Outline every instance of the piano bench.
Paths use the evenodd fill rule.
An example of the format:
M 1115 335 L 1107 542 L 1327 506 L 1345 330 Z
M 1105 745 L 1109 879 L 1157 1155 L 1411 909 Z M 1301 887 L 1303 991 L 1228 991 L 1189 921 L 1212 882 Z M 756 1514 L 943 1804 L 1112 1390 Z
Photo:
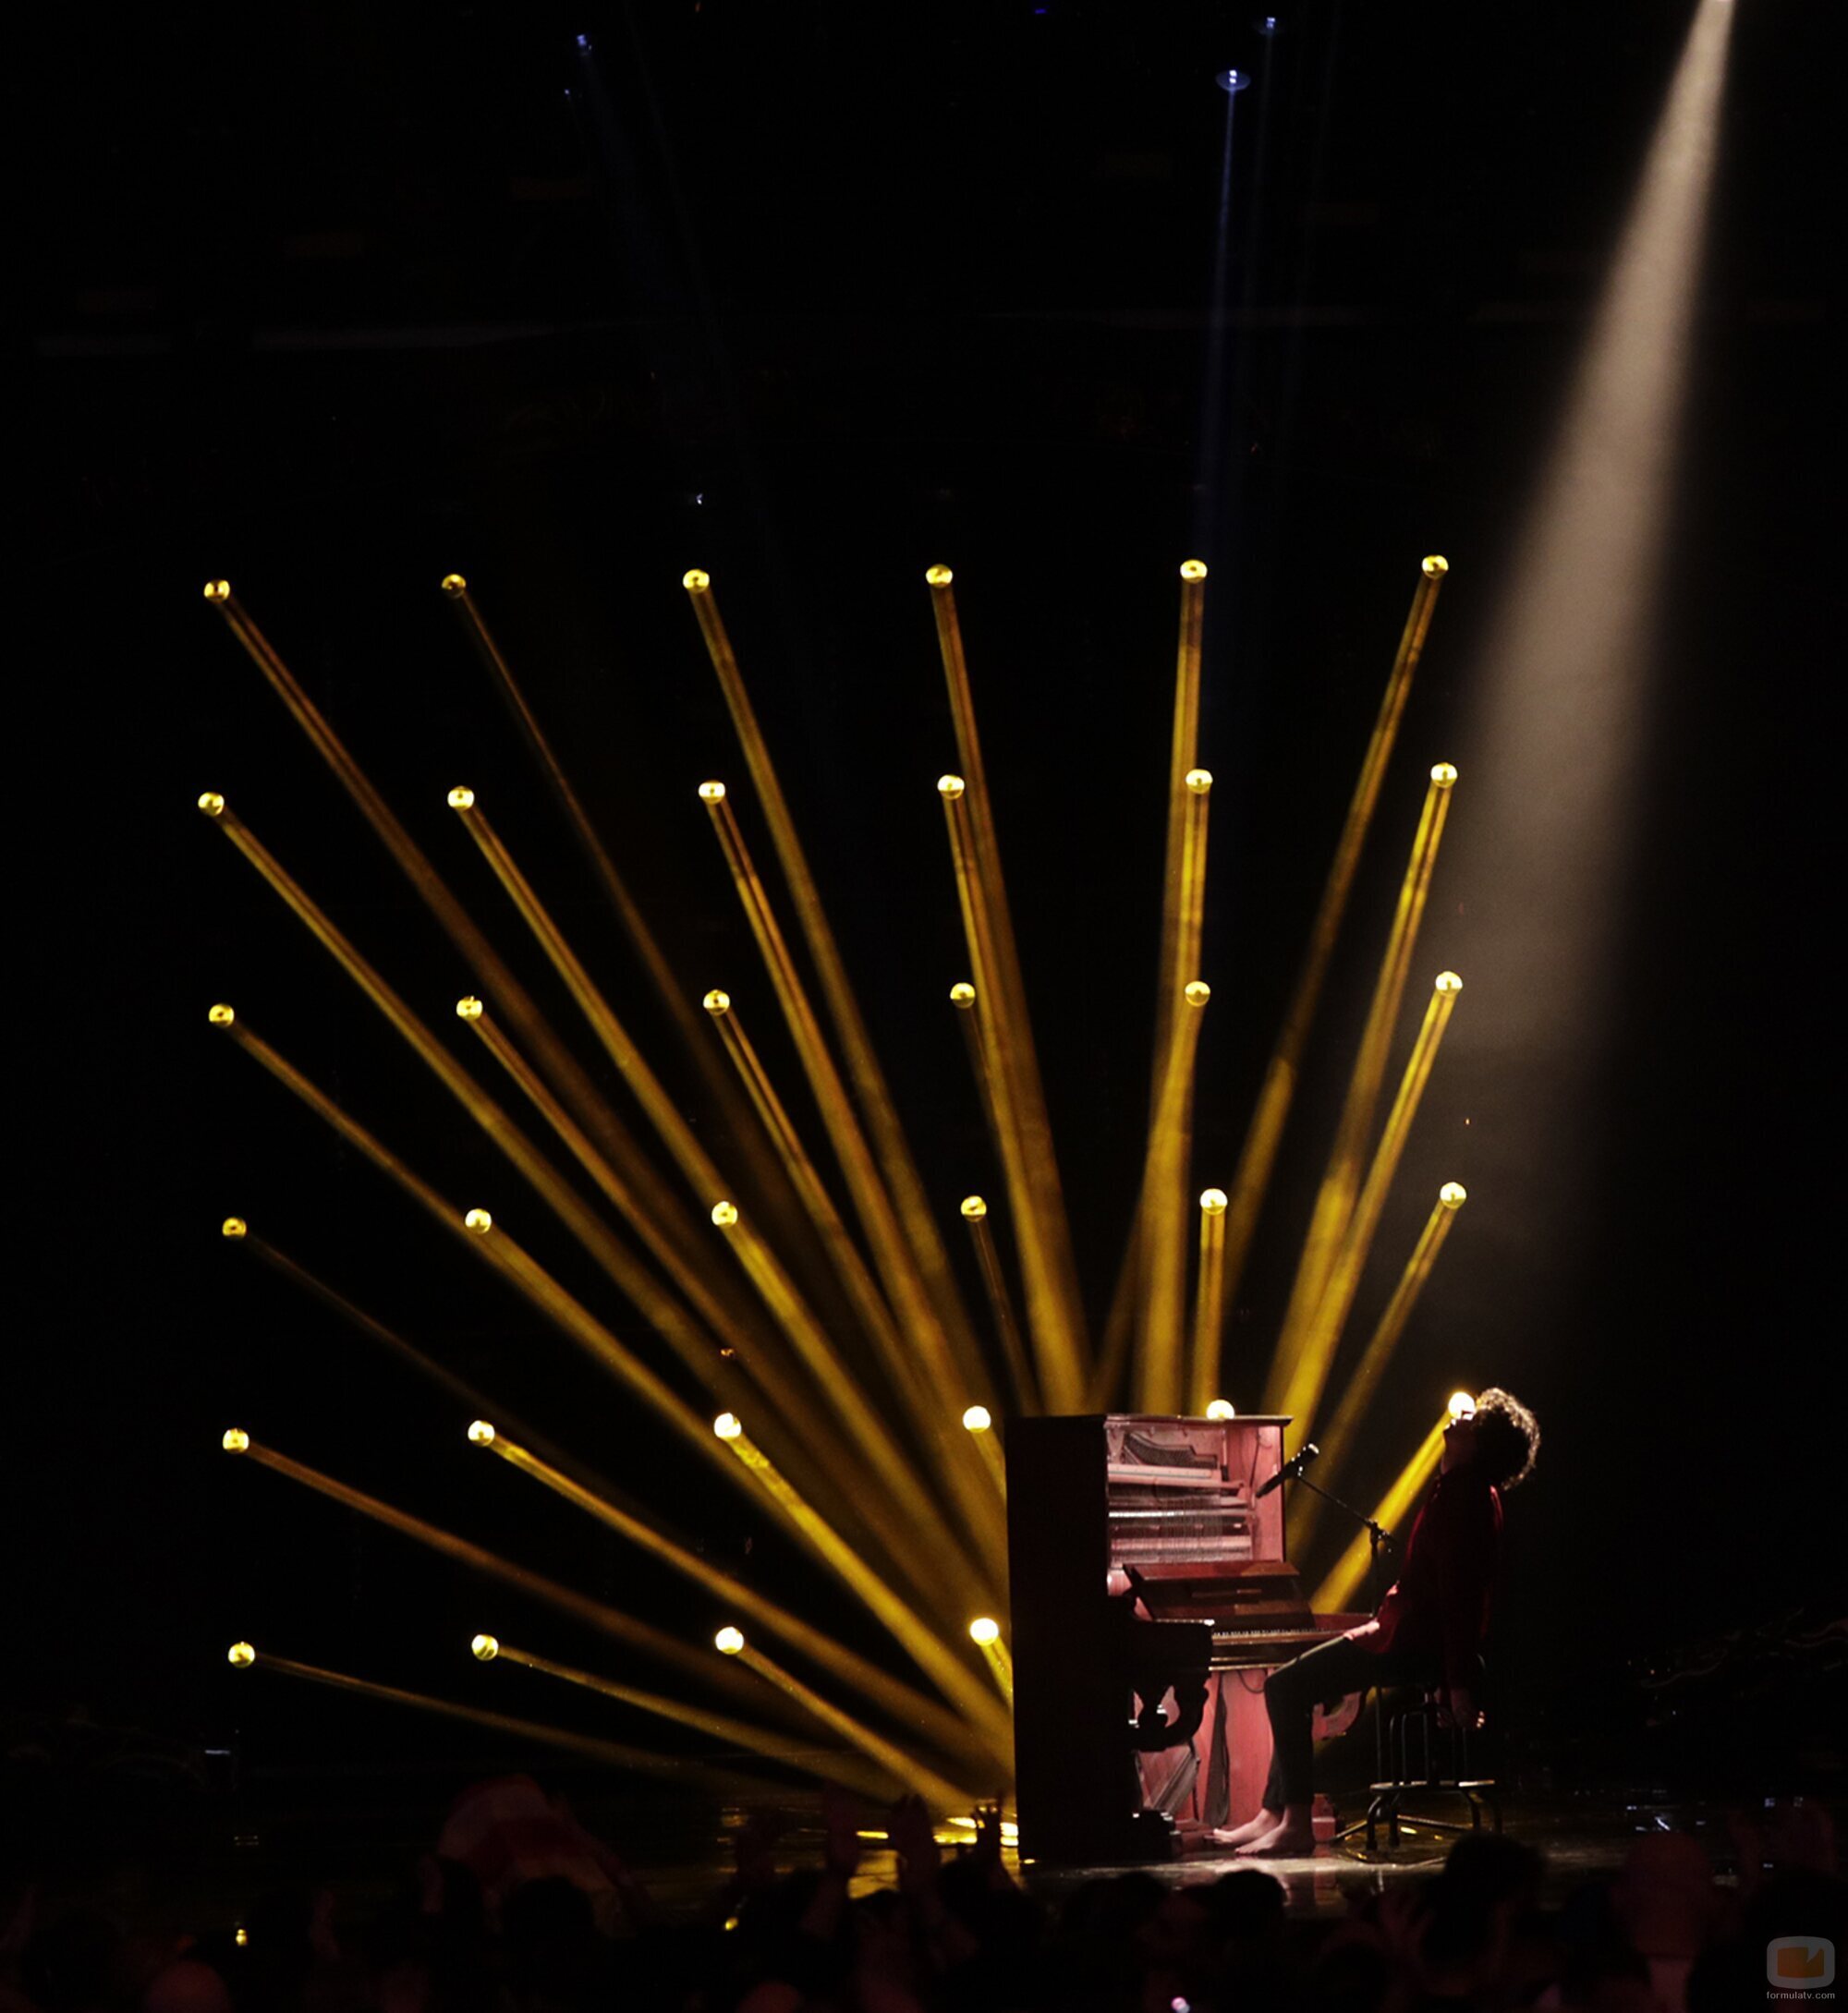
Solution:
M 1439 1695 L 1429 1692 L 1387 1716 L 1385 1697 L 1380 1696 L 1376 1709 L 1385 1716 L 1380 1750 L 1382 1779 L 1369 1784 L 1369 1801 L 1364 1823 L 1368 1852 L 1378 1849 L 1378 1830 L 1384 1823 L 1391 1849 L 1399 1846 L 1403 1804 L 1408 1795 L 1461 1797 L 1468 1813 L 1468 1822 L 1418 1815 L 1416 1822 L 1429 1830 L 1458 1833 L 1481 1829 L 1485 1810 L 1496 1833 L 1502 1829 L 1496 1779 L 1470 1773 L 1468 1731 L 1455 1726 L 1438 1729 Z M 1415 1768 L 1413 1733 L 1418 1736 Z M 1447 1755 L 1439 1751 L 1447 1742 Z

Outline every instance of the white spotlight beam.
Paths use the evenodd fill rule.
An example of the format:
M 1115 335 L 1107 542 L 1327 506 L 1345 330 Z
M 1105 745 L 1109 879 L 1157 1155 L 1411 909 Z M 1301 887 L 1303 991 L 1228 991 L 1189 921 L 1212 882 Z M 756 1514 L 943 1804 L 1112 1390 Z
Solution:
M 1565 1072 L 1587 1054 L 1594 976 L 1628 897 L 1629 837 L 1651 727 L 1651 635 L 1660 599 L 1732 0 L 1698 0 L 1645 164 L 1478 673 L 1479 711 L 1474 723 L 1475 851 L 1496 879 L 1471 891 L 1470 965 L 1500 997 L 1483 1007 L 1505 1059 Z

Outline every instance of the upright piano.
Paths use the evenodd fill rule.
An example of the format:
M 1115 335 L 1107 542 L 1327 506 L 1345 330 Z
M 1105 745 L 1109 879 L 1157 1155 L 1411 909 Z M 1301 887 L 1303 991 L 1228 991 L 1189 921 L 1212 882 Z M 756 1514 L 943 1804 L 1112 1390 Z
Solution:
M 1261 1688 L 1267 1672 L 1365 1618 L 1312 1615 L 1283 1550 L 1284 1490 L 1259 1491 L 1283 1464 L 1285 1417 L 1263 1416 L 1218 1421 L 1145 1414 L 1018 1419 L 1006 1429 L 1017 1812 L 1023 1853 L 1044 1863 L 1080 1864 L 1173 1857 L 1258 1811 L 1271 1751 Z

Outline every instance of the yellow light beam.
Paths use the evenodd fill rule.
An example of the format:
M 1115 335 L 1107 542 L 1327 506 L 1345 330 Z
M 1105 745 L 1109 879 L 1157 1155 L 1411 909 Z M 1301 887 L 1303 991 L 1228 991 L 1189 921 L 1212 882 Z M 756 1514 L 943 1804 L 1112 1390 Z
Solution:
M 1196 979 L 1182 991 L 1176 1010 L 1180 1018 L 1167 1047 L 1167 1072 L 1146 1150 L 1141 1199 L 1131 1262 L 1138 1267 L 1137 1376 L 1138 1411 L 1158 1413 L 1178 1413 L 1183 1404 L 1187 1255 L 1186 1190 L 1191 1137 L 1192 1084 L 1200 1027 L 1211 990 Z
M 935 1311 L 966 1373 L 979 1365 L 979 1352 L 923 1186 L 868 1034 L 715 601 L 709 574 L 695 568 L 683 580 L 745 756 L 842 1050 L 895 1208 Z
M 552 1083 L 619 1165 L 634 1145 L 589 1075 L 551 1029 L 542 1013 L 368 779 L 224 580 L 207 583 L 204 599 L 217 610 L 453 943 L 466 967 L 507 1016 Z
M 1442 1453 L 1442 1437 L 1450 1418 L 1446 1412 L 1430 1429 L 1409 1461 L 1372 1511 L 1374 1521 L 1390 1529 L 1405 1516 L 1435 1473 Z M 1362 1528 L 1312 1596 L 1311 1608 L 1319 1613 L 1343 1612 L 1366 1578 L 1370 1554 L 1368 1533 Z
M 1199 1219 L 1198 1252 L 1186 1411 L 1192 1416 L 1206 1416 L 1220 1388 L 1223 1322 L 1224 1228 L 1227 1198 L 1223 1191 L 1209 1187 L 1198 1197 Z
M 736 1482 L 738 1473 L 713 1440 L 707 1420 L 683 1402 L 482 1211 L 469 1211 L 464 1220 L 487 1249 L 490 1256 L 565 1332 L 614 1371 L 675 1431 Z M 935 1505 L 893 1450 L 886 1494 L 862 1487 L 850 1498 L 855 1517 L 928 1595 L 945 1603 L 952 1599 L 961 1558 Z M 790 1484 L 788 1498 L 772 1493 L 774 1505 L 786 1515 L 793 1532 L 833 1566 L 832 1552 L 817 1543 L 817 1528 L 834 1533 Z M 736 1221 L 733 1206 L 723 1202 L 714 1211 L 714 1222 Z M 808 1453 L 797 1415 L 792 1444 Z M 964 1567 L 965 1584 L 979 1579 Z M 884 1584 L 867 1568 L 869 1584 Z M 805 1514 L 794 1515 L 793 1504 L 800 1504 Z
M 659 1717 L 694 1728 L 712 1738 L 882 1801 L 905 1792 L 909 1777 L 867 1766 L 857 1757 L 816 1747 L 727 1716 L 701 1710 L 679 1700 L 630 1686 L 491 1637 L 476 1636 L 474 1653 L 480 1661 L 515 1664 L 557 1679 Z
M 879 1471 L 897 1507 L 923 1530 L 939 1534 L 953 1558 L 958 1548 L 941 1515 L 846 1368 L 796 1287 L 753 1227 L 741 1222 L 722 1174 L 584 968 L 482 811 L 472 790 L 458 786 L 447 799 L 519 911 L 610 1057 L 687 1180 L 715 1199 L 711 1220 L 724 1230 L 748 1276 L 849 1435 Z M 998 1559 L 1003 1549 L 998 1541 L 991 1549 Z
M 249 1232 L 248 1226 L 235 1233 L 236 1241 L 272 1269 L 443 1390 L 468 1417 L 489 1413 L 506 1420 L 515 1430 L 552 1455 L 553 1451 L 531 1426 L 517 1422 L 492 1399 L 333 1288 L 262 1236 Z
M 1433 770 L 1343 1107 L 1276 1347 L 1281 1360 L 1293 1358 L 1318 1307 L 1354 1207 L 1415 946 L 1456 775 L 1453 766 L 1440 763 Z
M 757 1623 L 934 1747 L 987 1764 L 988 1751 L 965 1721 L 808 1622 L 663 1533 L 656 1522 L 633 1514 L 600 1492 L 592 1490 L 488 1422 L 479 1421 L 470 1439 L 490 1450 Z
M 977 1446 L 1001 1500 L 1004 1503 L 1006 1492 L 1004 1461 L 994 1435 L 992 1416 L 986 1408 L 978 1404 L 967 1407 L 961 1415 L 961 1425 Z
M 783 1162 L 789 1180 L 819 1235 L 849 1303 L 860 1319 L 890 1380 L 914 1421 L 935 1416 L 931 1383 L 904 1339 L 888 1304 L 815 1167 L 728 993 L 715 988 L 703 996 L 704 1012 L 720 1031 L 725 1049 Z M 929 1436 L 940 1452 L 943 1451 L 942 1432 Z
M 830 1139 L 904 1339 L 896 1355 L 909 1352 L 918 1359 L 919 1379 L 900 1364 L 894 1373 L 901 1393 L 920 1380 L 927 1390 L 962 1386 L 987 1394 L 987 1368 L 977 1361 L 971 1377 L 954 1352 L 936 1313 L 776 918 L 732 810 L 724 785 L 708 781 L 699 792 Z M 1005 1539 L 1000 1518 L 964 1448 L 944 1445 L 934 1430 L 937 1409 L 927 1398 L 916 1419 L 937 1453 L 950 1494 L 989 1574 L 998 1580 L 1004 1573 Z M 846 1379 L 845 1364 L 830 1373 Z M 833 1353 L 821 1337 L 821 1350 Z
M 982 1052 L 982 1039 L 979 1019 L 975 1012 L 977 994 L 974 983 L 960 980 L 950 988 L 949 997 L 961 1026 L 973 1080 L 976 1085 L 991 1139 L 998 1139 L 998 1124 L 993 1107 L 989 1080 L 989 1070 Z
M 450 1234 L 459 1237 L 569 1338 L 624 1379 L 651 1404 L 659 1394 L 668 1408 L 665 1417 L 685 1435 L 687 1418 L 703 1459 L 713 1459 L 703 1419 L 688 1410 L 595 1318 L 560 1288 L 503 1232 L 494 1235 L 492 1217 L 482 1210 L 461 1211 L 419 1177 L 393 1152 L 333 1102 L 322 1091 L 234 1015 L 228 1005 L 213 1008 L 213 1023 L 230 1033 L 240 1047 L 348 1143 L 398 1183 Z M 870 1526 L 884 1507 L 861 1503 Z M 798 1424 L 791 1444 L 799 1449 L 806 1441 Z M 916 1556 L 921 1548 L 914 1545 L 898 1556 Z M 721 1463 L 731 1480 L 737 1478 L 728 1464 Z
M 1196 942 L 1194 956 L 1185 955 L 1186 856 L 1189 822 L 1194 811 L 1187 777 L 1198 770 L 1201 680 L 1201 649 L 1207 566 L 1192 559 L 1180 567 L 1181 600 L 1171 744 L 1161 930 L 1150 1104 L 1158 1105 L 1167 1073 L 1167 1051 L 1177 1024 L 1176 1009 L 1183 987 L 1200 970 Z
M 1380 1379 L 1395 1350 L 1457 1214 L 1468 1197 L 1462 1184 L 1448 1182 L 1443 1187 L 1391 1299 L 1351 1376 L 1344 1382 L 1332 1419 L 1317 1432 L 1327 1475 L 1331 1478 L 1350 1450 L 1362 1423 L 1367 1419 Z M 1292 1552 L 1299 1557 L 1306 1548 L 1319 1521 L 1324 1499 L 1307 1491 L 1292 1498 L 1290 1524 Z
M 603 1157 L 479 1000 L 471 996 L 457 1002 L 456 1013 L 596 1183 L 602 1193 L 636 1230 L 651 1254 L 720 1340 L 753 1370 L 764 1364 L 765 1333 L 752 1315 L 714 1274 L 710 1263 L 689 1261 L 676 1240 L 664 1232 L 652 1209 L 661 1191 L 658 1181 L 645 1197 Z M 789 1394 L 772 1390 L 772 1402 L 787 1413 Z M 710 1361 L 700 1370 L 708 1379 L 718 1372 Z M 708 1358 L 718 1354 L 710 1341 L 705 1349 Z M 649 1309 L 638 1299 L 635 1304 L 647 1315 Z
M 1463 982 L 1453 972 L 1438 975 L 1423 1023 L 1345 1233 L 1331 1267 L 1328 1287 L 1294 1360 L 1274 1360 L 1265 1410 L 1289 1413 L 1301 1438 L 1308 1437 L 1397 1167 Z
M 1036 1381 L 988 1220 L 989 1206 L 981 1195 L 969 1195 L 961 1202 L 958 1211 L 969 1231 L 1016 1406 L 1023 1415 L 1037 1415 L 1040 1409 Z
M 738 1631 L 721 1631 L 722 1654 L 731 1655 L 906 1784 L 940 1813 L 963 1808 L 971 1801 L 970 1792 L 957 1789 L 936 1772 L 921 1767 L 888 1740 L 829 1701 L 760 1650 L 746 1642 Z
M 1051 1413 L 1071 1413 L 1080 1409 L 1084 1387 L 1080 1333 L 1068 1317 L 1056 1246 L 1049 1238 L 1029 1162 L 1032 1148 L 1016 1099 L 1017 1080 L 1006 1048 L 1011 1031 L 1000 1013 L 996 957 L 977 883 L 971 829 L 964 809 L 965 780 L 945 774 L 937 785 L 945 818 L 976 992 L 974 1007 L 994 1124 L 996 1149 L 1002 1163 L 1026 1292 L 1027 1328 L 1040 1391 Z
M 944 1697 L 968 1718 L 997 1760 L 1006 1766 L 1011 1752 L 1011 1731 L 1007 1718 L 965 1663 L 945 1643 L 795 1490 L 733 1416 L 725 1415 L 713 1430 L 790 1521 L 804 1531 L 812 1547 L 882 1623 Z
M 713 1207 L 712 1222 L 737 1245 L 739 1258 L 848 1433 L 879 1479 L 879 1485 L 859 1491 L 856 1510 L 875 1528 L 891 1514 L 898 1530 L 910 1527 L 911 1543 L 899 1538 L 887 1547 L 943 1599 L 958 1577 L 981 1579 L 996 1563 L 986 1556 L 979 1566 L 954 1531 L 910 1461 L 836 1352 L 826 1332 L 763 1243 L 748 1229 L 734 1203 L 723 1199 Z
M 662 1379 L 558 1285 L 482 1210 L 457 1211 L 245 1025 L 235 1021 L 220 1022 L 249 1054 L 409 1192 L 454 1234 L 459 1231 L 565 1332 L 614 1375 L 708 1460 L 711 1456 L 703 1417 L 682 1401 Z
M 997 1056 L 1011 1073 L 1015 1118 L 1022 1130 L 1038 1230 L 1047 1255 L 1052 1284 L 1081 1371 L 1089 1353 L 1064 1201 L 1003 870 L 991 794 L 988 785 L 969 676 L 955 604 L 951 568 L 935 564 L 927 573 L 962 772 L 975 897 L 981 910 L 996 991 L 990 1016 L 999 1034 Z
M 637 1774 L 665 1777 L 733 1795 L 742 1792 L 760 1795 L 767 1786 L 763 1780 L 713 1769 L 707 1764 L 576 1733 L 561 1728 L 377 1682 L 254 1650 L 250 1644 L 234 1644 L 230 1658 L 237 1668 L 258 1668 L 503 1732 Z
M 675 1304 L 660 1298 L 626 1247 L 497 1105 L 448 1053 L 428 1028 L 216 793 L 205 793 L 199 806 L 281 898 L 583 1246 L 624 1293 L 650 1298 L 649 1317 L 684 1357 L 710 1363 L 717 1348 Z
M 969 1624 L 968 1633 L 982 1652 L 997 1688 L 1011 1708 L 1014 1702 L 1013 1668 L 1010 1652 L 1003 1640 L 999 1623 L 991 1617 L 979 1617 Z
M 1042 1398 L 991 1234 L 982 1228 L 988 1207 L 983 1197 L 970 1197 L 962 1205 L 962 1213 L 971 1228 L 991 1313 L 998 1332 L 1010 1387 L 1021 1414 L 1037 1417 L 1043 1410 Z M 975 1009 L 977 995 L 973 982 L 959 981 L 950 988 L 949 1000 L 956 1012 L 991 1141 L 999 1147 L 1000 1131 L 990 1085 L 990 1069 L 983 1054 L 983 1035 Z M 982 1202 L 980 1212 L 971 1212 L 971 1202 Z
M 595 1036 L 690 1185 L 703 1196 L 723 1192 L 725 1184 L 674 1099 L 670 1097 L 485 815 L 473 790 L 460 785 L 449 791 L 447 800 L 565 986 Z
M 676 1637 L 647 1622 L 521 1567 L 480 1546 L 433 1525 L 254 1440 L 239 1428 L 225 1437 L 225 1449 L 306 1486 L 428 1547 L 487 1575 L 701 1682 L 713 1681 L 710 1660 Z M 722 1675 L 718 1688 L 749 1703 L 750 1687 L 724 1681 Z
M 1302 969 L 1283 1019 L 1242 1148 L 1229 1194 L 1225 1267 L 1227 1299 L 1234 1302 L 1255 1228 L 1268 1188 L 1301 1068 L 1302 1057 L 1383 779 L 1448 564 L 1434 554 L 1422 561 L 1420 577 L 1312 927 Z
M 443 590 L 523 734 L 529 747 L 662 1002 L 666 1009 L 755 1183 L 766 1195 L 774 1192 L 760 1142 L 729 1076 L 718 1066 L 687 997 L 565 775 L 462 576 L 450 573 L 442 581 Z

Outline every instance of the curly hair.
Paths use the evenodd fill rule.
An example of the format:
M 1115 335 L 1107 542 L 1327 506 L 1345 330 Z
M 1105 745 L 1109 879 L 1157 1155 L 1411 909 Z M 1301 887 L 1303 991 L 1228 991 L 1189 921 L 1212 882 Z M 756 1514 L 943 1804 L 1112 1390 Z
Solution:
M 1527 1479 L 1532 1473 L 1540 1445 L 1540 1428 L 1533 1413 L 1504 1388 L 1489 1388 L 1477 1396 L 1474 1419 L 1475 1461 L 1489 1480 L 1505 1494 Z

